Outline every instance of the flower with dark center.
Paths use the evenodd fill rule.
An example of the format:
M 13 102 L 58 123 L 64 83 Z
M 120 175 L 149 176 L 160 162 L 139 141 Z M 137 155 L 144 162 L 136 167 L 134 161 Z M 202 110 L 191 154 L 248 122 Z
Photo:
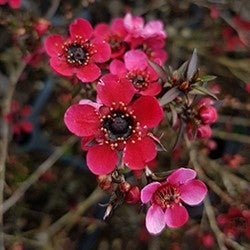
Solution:
M 111 48 L 111 58 L 115 58 L 122 57 L 126 50 L 128 45 L 125 41 L 125 37 L 127 33 L 126 29 L 124 28 L 123 19 L 121 18 L 114 18 L 110 25 L 104 23 L 100 23 L 96 25 L 95 30 L 95 34 L 102 37 L 110 46 Z
M 158 125 L 163 117 L 163 112 L 157 100 L 153 97 L 147 96 L 141 97 L 132 102 L 135 91 L 131 83 L 125 78 L 120 79 L 117 76 L 110 74 L 103 76 L 97 86 L 97 99 L 100 101 L 98 109 L 96 104 L 79 104 L 73 105 L 66 111 L 64 120 L 66 125 L 71 132 L 82 137 L 84 142 L 82 146 L 84 150 L 88 150 L 87 155 L 87 165 L 93 173 L 98 175 L 111 173 L 116 167 L 121 160 L 128 167 L 135 170 L 143 169 L 148 163 L 155 158 L 157 153 L 155 143 L 148 134 L 148 130 Z
M 100 76 L 101 72 L 100 68 L 95 64 L 105 62 L 110 59 L 111 51 L 110 47 L 104 40 L 99 37 L 94 37 L 93 29 L 91 25 L 88 21 L 84 19 L 78 18 L 69 26 L 70 36 L 66 38 L 59 35 L 52 35 L 48 37 L 45 41 L 45 49 L 47 53 L 50 57 L 50 64 L 53 70 L 57 71 L 56 72 L 65 76 L 71 76 L 76 74 L 77 78 L 84 82 L 91 82 L 96 80 Z
M 125 77 L 132 83 L 134 87 L 136 92 L 142 95 L 154 96 L 158 94 L 161 90 L 161 86 L 159 82 L 157 82 L 158 78 L 159 78 L 157 74 L 148 63 L 147 57 L 142 51 L 136 50 L 132 50 L 125 53 L 124 58 L 124 63 L 116 59 L 111 62 L 110 67 L 110 72 L 121 77 Z
M 194 170 L 185 168 L 179 168 L 167 177 L 166 181 L 162 183 L 158 182 L 153 182 L 144 187 L 141 191 L 141 200 L 144 204 L 150 202 L 151 205 L 147 212 L 146 217 L 146 226 L 148 231 L 152 234 L 159 234 L 163 230 L 166 225 L 173 228 L 183 226 L 187 221 L 189 216 L 186 208 L 182 204 L 183 201 L 189 205 L 197 205 L 202 202 L 207 192 L 207 189 L 204 183 L 198 180 L 194 179 L 196 177 L 196 173 Z

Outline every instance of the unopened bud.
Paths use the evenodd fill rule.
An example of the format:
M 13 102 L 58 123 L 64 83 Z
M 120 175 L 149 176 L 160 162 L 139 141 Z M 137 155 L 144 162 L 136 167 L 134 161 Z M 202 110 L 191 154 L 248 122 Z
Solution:
M 125 201 L 129 204 L 133 204 L 137 203 L 140 199 L 140 189 L 136 186 L 135 186 L 131 188 L 128 192 L 125 197 Z
M 97 178 L 97 180 L 101 189 L 106 190 L 107 190 L 112 188 L 112 181 L 110 176 L 108 175 L 99 175 Z
M 119 188 L 122 193 L 127 193 L 131 188 L 131 187 L 130 183 L 129 183 L 125 181 L 119 184 Z
M 212 106 L 202 106 L 199 111 L 199 115 L 201 120 L 204 124 L 209 124 L 214 123 L 217 119 L 218 118 L 217 114 L 217 110 Z

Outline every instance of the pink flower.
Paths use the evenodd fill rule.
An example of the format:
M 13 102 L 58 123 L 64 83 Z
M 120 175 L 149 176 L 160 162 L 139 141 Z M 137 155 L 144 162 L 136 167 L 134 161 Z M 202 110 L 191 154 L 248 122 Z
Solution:
M 132 16 L 129 12 L 124 18 L 124 25 L 128 33 L 126 37 L 125 36 L 125 41 L 129 43 L 131 49 L 139 49 L 143 51 L 147 55 L 149 59 L 154 61 L 161 65 L 163 65 L 167 58 L 167 54 L 164 48 L 165 44 L 165 40 L 167 36 L 165 31 L 164 31 L 162 22 L 157 20 L 151 21 L 145 24 L 143 18 L 138 16 Z
M 11 8 L 16 9 L 20 8 L 21 4 L 21 0 L 0 0 L 0 5 L 4 5 L 4 4 L 8 3 L 8 4 Z
M 159 78 L 157 74 L 148 64 L 147 56 L 143 52 L 139 50 L 132 50 L 127 52 L 124 56 L 124 62 L 117 60 L 113 60 L 110 65 L 110 72 L 121 77 L 125 77 L 130 80 L 134 87 L 137 93 L 139 93 L 142 95 L 147 95 L 154 96 L 158 94 L 161 90 L 161 86 L 159 82 L 157 82 L 158 78 Z
M 64 119 L 66 125 L 71 132 L 82 137 L 82 146 L 83 150 L 87 150 L 87 164 L 89 168 L 94 174 L 99 175 L 111 173 L 121 161 L 130 168 L 134 170 L 143 169 L 147 163 L 154 159 L 157 153 L 156 146 L 152 138 L 148 134 L 148 130 L 158 125 L 163 117 L 163 111 L 155 97 L 145 96 L 140 97 L 134 101 L 132 101 L 135 91 L 131 83 L 126 79 L 119 79 L 117 76 L 110 74 L 103 76 L 97 86 L 97 100 L 101 106 L 90 104 L 78 104 L 70 106 L 65 114 Z
M 124 18 L 124 25 L 128 32 L 128 34 L 126 38 L 127 41 L 131 42 L 132 39 L 138 38 L 142 38 L 146 39 L 152 37 L 159 37 L 163 39 L 167 38 L 166 37 L 166 34 L 163 28 L 163 23 L 160 21 L 156 20 L 150 21 L 146 24 L 144 24 L 144 20 L 142 17 L 138 16 L 132 16 L 131 13 L 127 13 Z
M 124 26 L 123 19 L 121 18 L 116 18 L 111 22 L 110 26 L 104 23 L 100 23 L 96 25 L 95 30 L 95 34 L 100 36 L 110 45 L 111 49 L 111 58 L 115 58 L 123 56 L 128 46 L 126 42 L 125 41 L 125 37 L 127 34 L 127 32 Z
M 186 223 L 189 217 L 188 213 L 186 209 L 182 204 L 182 201 L 191 206 L 200 204 L 207 193 L 207 189 L 204 183 L 198 180 L 195 180 L 196 174 L 195 170 L 184 168 L 180 168 L 175 171 L 167 178 L 165 182 L 153 182 L 144 187 L 141 191 L 141 200 L 144 204 L 150 202 L 151 205 L 147 212 L 146 217 L 146 227 L 150 234 L 159 234 L 163 230 L 166 225 L 172 228 L 180 227 Z
M 70 37 L 66 38 L 59 35 L 52 35 L 48 37 L 45 41 L 45 49 L 50 57 L 50 65 L 56 72 L 65 76 L 71 76 L 76 73 L 77 78 L 84 82 L 91 82 L 96 80 L 100 76 L 101 72 L 100 68 L 98 67 L 96 63 L 102 63 L 109 60 L 111 52 L 110 46 L 99 37 L 93 37 L 93 29 L 91 25 L 87 20 L 79 18 L 74 21 L 69 27 Z

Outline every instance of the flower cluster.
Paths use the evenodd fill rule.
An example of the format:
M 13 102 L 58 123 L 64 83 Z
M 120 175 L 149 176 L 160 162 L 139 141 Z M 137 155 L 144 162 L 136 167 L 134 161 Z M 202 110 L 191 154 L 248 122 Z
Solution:
M 190 139 L 210 137 L 211 133 L 210 125 L 217 120 L 217 112 L 213 105 L 215 96 L 208 91 L 203 85 L 212 78 L 200 78 L 196 66 L 195 60 L 196 54 L 178 71 L 166 72 L 164 65 L 167 58 L 167 54 L 164 49 L 166 36 L 162 22 L 155 20 L 145 22 L 142 17 L 133 16 L 129 13 L 123 18 L 114 18 L 110 24 L 100 23 L 94 27 L 85 19 L 76 19 L 69 27 L 69 37 L 64 37 L 57 34 L 51 35 L 45 39 L 45 49 L 50 58 L 50 65 L 55 72 L 64 76 L 73 77 L 85 83 L 92 83 L 93 89 L 96 95 L 94 99 L 83 99 L 78 103 L 71 105 L 65 112 L 64 121 L 69 131 L 81 138 L 81 148 L 86 152 L 86 162 L 90 171 L 96 175 L 100 187 L 112 194 L 104 218 L 108 217 L 113 209 L 124 202 L 133 204 L 141 200 L 141 203 L 151 203 L 146 216 L 146 228 L 152 234 L 158 234 L 164 229 L 165 225 L 169 227 L 179 227 L 185 224 L 189 217 L 188 213 L 182 202 L 191 205 L 197 205 L 202 202 L 207 192 L 207 188 L 203 182 L 195 179 L 197 172 L 188 168 L 180 168 L 159 178 L 148 168 L 156 158 L 159 150 L 165 150 L 159 139 L 154 132 L 166 116 L 172 115 L 172 127 L 185 123 L 186 131 Z M 133 180 L 127 180 L 126 172 L 131 172 L 133 176 L 138 176 Z M 147 181 L 135 182 L 143 174 Z M 211 98 L 204 98 L 205 94 Z
M 28 120 L 28 118 L 31 114 L 31 107 L 27 105 L 21 106 L 21 105 L 17 100 L 13 100 L 11 106 L 11 111 L 7 114 L 6 119 L 8 123 L 9 121 L 10 126 L 12 129 L 12 133 L 17 136 L 21 134 L 22 133 L 29 133 L 32 131 L 33 127 L 32 123 Z
M 219 225 L 222 229 L 225 234 L 231 238 L 236 239 L 243 236 L 247 238 L 248 240 L 250 237 L 250 229 L 249 224 L 250 226 L 250 210 L 248 209 L 240 210 L 239 208 L 235 207 L 230 207 L 227 213 L 221 214 L 217 217 L 217 221 Z

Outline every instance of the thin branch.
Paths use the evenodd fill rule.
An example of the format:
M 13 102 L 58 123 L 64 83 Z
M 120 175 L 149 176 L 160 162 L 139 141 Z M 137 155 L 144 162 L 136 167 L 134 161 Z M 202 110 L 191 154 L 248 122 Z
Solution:
M 212 206 L 210 201 L 208 197 L 204 200 L 204 204 L 206 215 L 207 215 L 210 226 L 213 231 L 220 249 L 221 250 L 226 250 L 228 249 L 225 244 L 230 245 L 233 249 L 238 250 L 246 250 L 246 248 L 235 241 L 227 237 L 226 236 L 219 228 L 216 221 L 216 217 Z
M 77 218 L 83 214 L 86 210 L 94 204 L 95 204 L 102 199 L 105 195 L 105 193 L 101 190 L 98 188 L 96 188 L 90 195 L 87 199 L 78 204 L 77 208 L 68 212 L 50 226 L 46 232 L 47 232 L 49 236 L 52 236 L 65 226 L 69 227 L 69 226 L 74 224 L 77 222 Z
M 4 213 L 9 209 L 16 204 L 16 203 L 25 193 L 39 178 L 42 174 L 46 172 L 50 167 L 52 167 L 55 162 L 63 155 L 65 151 L 75 143 L 77 142 L 77 138 L 73 136 L 62 146 L 55 150 L 54 153 L 49 156 L 36 170 L 28 179 L 24 181 L 21 185 L 15 192 L 12 196 L 3 203 L 2 210 L 1 212 Z
M 3 215 L 2 211 L 3 201 L 4 191 L 5 177 L 5 173 L 6 161 L 8 152 L 9 134 L 9 124 L 5 121 L 4 117 L 10 112 L 11 108 L 11 104 L 15 89 L 17 83 L 20 77 L 26 66 L 26 64 L 25 63 L 21 63 L 19 67 L 16 71 L 11 74 L 9 81 L 7 84 L 9 85 L 4 96 L 3 102 L 2 105 L 2 114 L 1 114 L 3 118 L 2 121 L 2 138 L 0 142 L 0 248 L 4 250 L 3 225 Z
M 25 245 L 32 247 L 36 247 L 36 250 L 39 246 L 39 250 L 44 244 L 44 243 L 39 241 L 27 238 L 22 236 L 16 235 L 14 235 L 4 234 L 4 238 L 6 242 L 16 242 L 20 241 L 25 243 Z
M 53 0 L 52 3 L 47 12 L 45 15 L 46 20 L 47 19 L 51 19 L 54 15 L 58 8 L 60 4 L 60 0 Z
M 245 135 L 236 133 L 222 131 L 220 130 L 214 129 L 213 132 L 213 136 L 216 137 L 220 138 L 224 140 L 236 141 L 242 143 L 246 144 L 250 144 L 250 136 Z

